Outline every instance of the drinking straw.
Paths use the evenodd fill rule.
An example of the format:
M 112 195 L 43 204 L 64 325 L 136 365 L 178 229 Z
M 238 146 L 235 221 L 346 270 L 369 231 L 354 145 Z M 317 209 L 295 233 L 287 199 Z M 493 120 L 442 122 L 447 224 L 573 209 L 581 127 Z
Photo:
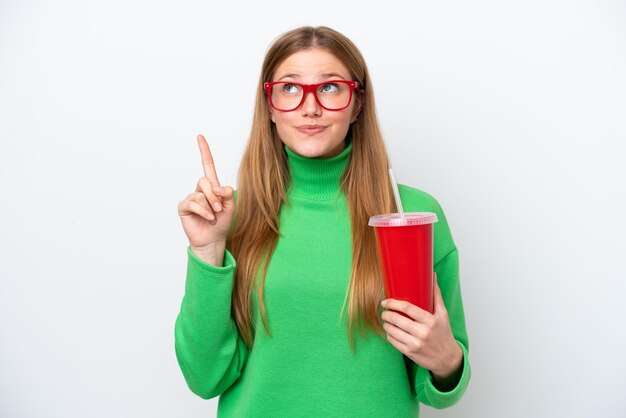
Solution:
M 399 214 L 402 219 L 404 219 L 404 213 L 398 189 L 397 184 L 395 177 L 391 168 L 389 168 L 389 174 L 391 182 L 395 200 L 398 211 Z

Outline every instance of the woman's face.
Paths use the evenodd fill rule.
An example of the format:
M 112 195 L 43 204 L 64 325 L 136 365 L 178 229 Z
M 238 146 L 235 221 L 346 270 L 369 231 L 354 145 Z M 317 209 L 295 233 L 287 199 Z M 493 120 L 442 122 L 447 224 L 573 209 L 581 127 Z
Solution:
M 287 112 L 278 111 L 270 106 L 271 118 L 275 124 L 281 141 L 294 152 L 302 156 L 312 158 L 328 158 L 336 156 L 343 151 L 345 147 L 344 140 L 350 125 L 357 118 L 359 107 L 357 94 L 354 94 L 348 108 L 337 111 L 330 111 L 323 108 L 317 103 L 313 94 L 309 93 L 302 104 L 296 110 Z M 351 80 L 350 73 L 343 63 L 332 54 L 323 49 L 317 48 L 310 48 L 294 53 L 277 67 L 272 81 L 292 81 L 304 84 L 314 84 L 333 79 Z

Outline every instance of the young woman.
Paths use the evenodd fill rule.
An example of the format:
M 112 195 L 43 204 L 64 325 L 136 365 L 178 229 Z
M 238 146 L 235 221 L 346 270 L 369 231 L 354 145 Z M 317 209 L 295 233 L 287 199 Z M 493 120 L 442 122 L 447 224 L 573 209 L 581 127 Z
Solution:
M 376 116 L 372 86 L 364 59 L 353 43 L 343 35 L 327 27 L 302 27 L 281 35 L 268 50 L 259 80 L 252 131 L 240 166 L 238 190 L 220 185 L 206 139 L 197 136 L 205 174 L 198 182 L 195 190 L 179 203 L 178 211 L 189 242 L 185 293 L 175 327 L 176 357 L 190 390 L 205 399 L 220 396 L 218 410 L 219 417 L 418 417 L 420 402 L 440 409 L 458 402 L 469 381 L 468 343 L 458 275 L 458 254 L 441 207 L 433 197 L 415 188 L 399 185 L 404 210 L 436 212 L 439 220 L 435 225 L 434 264 L 436 279 L 433 315 L 407 302 L 385 298 L 373 228 L 368 225 L 369 216 L 396 211 L 388 176 L 388 159 Z

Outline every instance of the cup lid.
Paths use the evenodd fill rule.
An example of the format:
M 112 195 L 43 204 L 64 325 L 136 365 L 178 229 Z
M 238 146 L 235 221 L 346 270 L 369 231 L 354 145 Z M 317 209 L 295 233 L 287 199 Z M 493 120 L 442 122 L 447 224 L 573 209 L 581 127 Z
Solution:
M 409 212 L 404 214 L 404 219 L 398 213 L 384 214 L 370 217 L 368 224 L 369 226 L 380 227 L 389 227 L 408 226 L 430 224 L 434 223 L 438 221 L 436 214 L 431 212 Z

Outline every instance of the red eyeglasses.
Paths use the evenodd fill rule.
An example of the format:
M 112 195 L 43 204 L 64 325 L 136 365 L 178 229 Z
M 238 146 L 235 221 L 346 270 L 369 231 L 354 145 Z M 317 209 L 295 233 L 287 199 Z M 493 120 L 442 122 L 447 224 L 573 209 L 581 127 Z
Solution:
M 315 84 L 304 84 L 290 81 L 264 82 L 264 88 L 269 98 L 271 106 L 276 110 L 286 112 L 295 110 L 301 106 L 309 92 L 313 94 L 317 103 L 324 109 L 332 111 L 337 111 L 342 110 L 348 107 L 351 101 L 354 90 L 359 88 L 358 82 L 349 80 L 330 80 Z

